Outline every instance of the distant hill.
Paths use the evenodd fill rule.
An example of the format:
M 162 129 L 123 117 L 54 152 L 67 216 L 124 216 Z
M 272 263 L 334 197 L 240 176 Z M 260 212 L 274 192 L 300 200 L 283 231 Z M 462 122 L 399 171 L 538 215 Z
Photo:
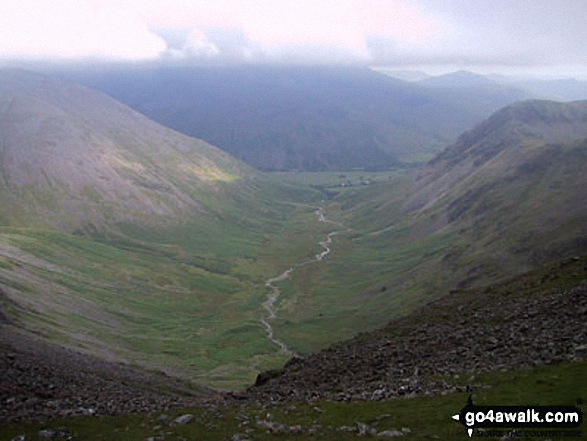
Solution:
M 559 101 L 570 101 L 583 100 L 587 99 L 587 80 L 578 78 L 551 78 L 521 77 L 493 74 L 486 77 L 497 83 L 513 87 L 517 87 L 527 91 L 532 94 L 535 98 Z
M 203 139 L 262 170 L 325 170 L 384 169 L 404 163 L 424 162 L 466 130 L 503 106 L 529 96 L 517 89 L 505 87 L 494 89 L 453 88 L 449 90 L 431 88 L 393 78 L 366 68 L 342 67 L 262 66 L 233 66 L 229 67 L 211 67 L 143 68 L 61 71 L 60 75 L 105 92 L 158 122 L 192 136 Z
M 466 71 L 458 71 L 450 73 L 426 78 L 419 81 L 419 85 L 424 85 L 432 87 L 446 87 L 455 88 L 496 85 L 498 84 L 486 76 Z
M 419 81 L 429 78 L 432 76 L 423 72 L 415 70 L 399 70 L 388 68 L 382 67 L 380 68 L 376 67 L 371 69 L 375 70 L 377 72 L 382 73 L 391 77 L 410 82 Z
M 509 83 L 529 91 L 537 97 L 548 99 L 563 101 L 583 100 L 587 99 L 587 81 L 583 81 L 572 79 L 538 80 L 519 80 Z
M 68 231 L 126 222 L 137 222 L 144 225 L 176 223 L 186 215 L 213 209 L 210 198 L 221 186 L 236 181 L 246 181 L 253 170 L 224 152 L 202 141 L 188 137 L 160 125 L 102 93 L 46 76 L 18 70 L 5 70 L 0 72 L 0 222 L 5 225 L 37 225 L 56 227 Z
M 494 74 L 483 75 L 466 71 L 459 71 L 446 74 L 425 78 L 416 84 L 430 87 L 439 88 L 478 88 L 480 87 L 497 89 L 504 88 L 508 90 L 513 88 L 526 93 L 528 97 L 539 99 L 553 100 L 558 101 L 568 101 L 583 100 L 587 99 L 587 81 L 570 78 L 549 79 L 532 77 L 522 77 Z

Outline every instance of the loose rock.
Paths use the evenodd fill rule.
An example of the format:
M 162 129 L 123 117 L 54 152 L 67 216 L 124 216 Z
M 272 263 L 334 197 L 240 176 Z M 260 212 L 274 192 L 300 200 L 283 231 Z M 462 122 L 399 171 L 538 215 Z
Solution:
M 190 414 L 186 414 L 179 417 L 178 417 L 174 420 L 175 424 L 180 425 L 184 425 L 189 423 L 193 420 L 194 416 Z

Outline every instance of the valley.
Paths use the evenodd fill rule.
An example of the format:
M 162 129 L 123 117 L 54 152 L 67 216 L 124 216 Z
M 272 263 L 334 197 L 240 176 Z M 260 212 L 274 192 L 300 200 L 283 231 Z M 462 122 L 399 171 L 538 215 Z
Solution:
M 62 234 L 12 228 L 1 231 L 2 255 L 1 281 L 8 294 L 20 293 L 22 299 L 16 314 L 28 329 L 64 342 L 73 347 L 115 360 L 130 360 L 172 374 L 197 376 L 200 381 L 208 384 L 236 386 L 235 381 L 248 384 L 258 372 L 248 370 L 248 358 L 267 363 L 275 356 L 274 364 L 286 356 L 276 352 L 266 338 L 259 322 L 267 292 L 262 279 L 255 279 L 243 271 L 252 265 L 250 257 L 241 256 L 218 258 L 187 251 L 177 246 L 148 244 L 144 241 L 121 239 L 104 242 Z M 210 245 L 251 256 L 253 252 L 260 253 L 261 244 L 250 242 L 231 244 L 224 238 L 221 243 Z M 265 265 L 268 271 L 280 264 L 290 264 L 282 259 L 271 264 L 255 262 L 255 268 Z M 316 244 L 301 244 L 312 251 Z
M 64 432 L 79 439 L 100 440 L 124 435 L 129 440 L 143 440 L 150 436 L 164 436 L 169 439 L 229 439 L 237 435 L 266 440 L 289 438 L 302 439 L 355 439 L 362 433 L 400 431 L 406 439 L 425 439 L 438 436 L 448 439 L 462 439 L 466 436 L 461 426 L 449 417 L 466 403 L 468 386 L 472 388 L 476 404 L 491 404 L 508 402 L 541 403 L 573 403 L 586 392 L 584 383 L 585 361 L 585 281 L 587 262 L 584 257 L 563 260 L 481 290 L 464 290 L 452 292 L 444 298 L 373 333 L 363 333 L 350 341 L 341 343 L 268 373 L 266 380 L 242 394 L 228 394 L 223 397 L 208 394 L 186 400 L 185 390 L 182 400 L 173 407 L 168 404 L 178 396 L 164 397 L 168 407 L 148 405 L 149 410 L 133 415 L 116 412 L 116 416 L 108 416 L 103 408 L 98 416 L 81 416 L 22 423 L 16 418 L 12 423 L 0 425 L 0 438 L 10 440 L 19 435 L 35 438 L 41 431 Z M 54 411 L 39 404 L 31 407 L 15 407 L 11 413 Z M 23 365 L 21 351 L 9 354 L 8 363 Z M 506 344 L 507 338 L 537 340 L 535 344 Z M 95 403 L 96 390 L 90 390 L 90 398 L 77 403 Z M 63 403 L 58 389 L 53 392 L 53 403 Z M 430 354 L 419 358 L 407 356 L 415 350 Z M 192 415 L 187 423 L 176 423 L 183 415 Z M 162 378 L 163 384 L 170 388 L 170 380 Z M 76 396 L 82 395 L 82 382 Z
M 262 318 L 261 321 L 267 332 L 268 339 L 279 347 L 290 356 L 297 356 L 283 342 L 275 338 L 273 329 L 268 321 L 269 320 L 277 319 L 275 303 L 278 301 L 281 291 L 275 284 L 283 281 L 291 277 L 291 273 L 301 267 L 321 262 L 331 251 L 330 245 L 334 239 L 331 239 L 342 231 L 334 231 L 327 234 L 327 239 L 318 243 L 324 250 L 315 256 L 314 260 L 305 260 L 286 270 L 279 276 L 270 278 L 265 282 L 265 286 L 273 291 L 268 299 L 263 305 L 269 314 L 267 318 Z M 310 207 L 316 209 L 316 214 L 320 222 L 337 225 L 344 228 L 344 225 L 330 220 L 326 218 L 322 207 Z M 351 231 L 349 228 L 347 231 Z
M 167 128 L 102 93 L 59 78 L 15 70 L 0 71 L 0 325 L 6 335 L 14 336 L 3 342 L 3 366 L 22 385 L 15 394 L 10 383 L 1 397 L 20 416 L 50 414 L 48 398 L 58 396 L 62 415 L 79 415 L 69 398 L 55 392 L 28 405 L 30 396 L 44 393 L 18 368 L 44 367 L 30 378 L 67 385 L 70 371 L 49 360 L 96 360 L 97 371 L 79 380 L 81 401 L 105 414 L 164 411 L 183 407 L 232 408 L 245 400 L 244 412 L 257 412 L 267 402 L 320 399 L 320 406 L 336 408 L 330 401 L 399 398 L 403 380 L 412 374 L 397 368 L 406 357 L 397 354 L 407 348 L 421 363 L 405 367 L 425 372 L 415 396 L 463 392 L 451 377 L 505 369 L 506 375 L 493 377 L 497 383 L 522 368 L 564 363 L 552 369 L 575 371 L 585 336 L 581 331 L 584 308 L 569 315 L 569 326 L 562 327 L 546 319 L 547 303 L 563 311 L 575 295 L 574 304 L 583 304 L 584 256 L 587 253 L 587 102 L 558 103 L 532 99 L 505 106 L 460 135 L 433 159 L 417 167 L 392 161 L 380 170 L 263 173 L 208 143 Z M 523 323 L 532 329 L 543 329 L 522 311 L 540 306 L 544 320 L 560 331 L 542 335 L 545 349 L 549 339 L 562 349 L 519 354 L 500 365 L 474 350 L 465 361 L 436 352 L 446 341 L 434 340 L 450 328 L 475 321 L 466 313 L 452 314 L 466 307 L 484 320 L 466 340 L 485 348 L 484 326 L 509 335 Z M 507 304 L 521 316 L 513 321 L 492 313 L 492 305 Z M 162 380 L 147 396 L 140 382 L 128 380 L 135 376 Z M 101 381 L 124 366 L 112 385 Z M 502 347 L 525 346 L 519 341 L 504 339 Z M 142 404 L 129 404 L 121 396 L 127 392 Z M 98 405 L 91 389 L 101 389 Z
M 483 0 L 208 1 L 0 0 L 0 441 L 200 441 L 354 440 L 459 441 L 475 438 L 549 441 L 587 438 L 587 57 L 587 1 Z

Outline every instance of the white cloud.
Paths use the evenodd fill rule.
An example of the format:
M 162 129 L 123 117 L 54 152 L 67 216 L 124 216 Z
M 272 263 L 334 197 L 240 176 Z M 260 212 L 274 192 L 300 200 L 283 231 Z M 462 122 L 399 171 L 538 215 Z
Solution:
M 317 1 L 301 0 L 289 2 L 273 0 L 250 0 L 246 2 L 227 0 L 185 2 L 173 3 L 178 9 L 171 8 L 166 4 L 153 0 L 142 8 L 144 19 L 156 28 L 163 28 L 168 35 L 171 28 L 196 28 L 205 36 L 205 40 L 219 50 L 217 57 L 232 60 L 258 60 L 309 62 L 368 62 L 370 55 L 367 41 L 371 35 L 384 36 L 408 44 L 426 40 L 442 32 L 442 25 L 435 17 L 424 14 L 422 10 L 404 0 L 325 0 Z M 191 51 L 188 44 L 185 49 L 186 55 L 200 54 L 200 51 Z M 207 50 L 203 55 L 210 55 Z M 201 44 L 196 47 L 207 47 Z
M 584 19 L 587 15 L 587 3 L 583 0 L 558 0 L 554 3 L 550 0 L 493 0 L 489 1 L 477 0 L 444 0 L 440 2 L 430 2 L 426 0 L 413 0 L 444 23 L 446 32 L 423 47 L 386 47 L 391 53 L 407 62 L 413 61 L 441 64 L 453 63 L 462 67 L 470 65 L 518 68 L 529 67 L 541 68 L 554 65 L 587 65 L 587 46 L 580 43 L 587 38 L 587 29 L 584 25 Z
M 439 31 L 439 22 L 405 0 L 332 0 L 310 1 L 249 0 L 245 2 L 233 0 L 177 0 L 173 1 L 153 0 L 59 0 L 43 2 L 36 0 L 4 0 L 0 5 L 0 55 L 7 57 L 57 57 L 66 58 L 95 57 L 133 59 L 153 58 L 164 52 L 190 57 L 214 58 L 226 56 L 231 59 L 241 57 L 252 58 L 299 56 L 307 50 L 310 58 L 319 58 L 330 53 L 344 54 L 352 59 L 364 60 L 368 57 L 367 38 L 372 35 L 389 37 L 404 42 L 420 41 Z M 154 28 L 173 29 L 193 29 L 193 34 L 186 39 L 183 47 L 167 46 L 162 38 L 149 30 Z
M 0 4 L 0 52 L 3 57 L 36 58 L 72 58 L 93 57 L 111 59 L 142 59 L 157 57 L 167 46 L 161 38 L 149 31 L 147 25 L 139 20 L 133 12 L 122 8 L 115 8 L 78 0 L 36 1 L 32 0 L 3 0 Z
M 179 51 L 181 52 L 183 57 L 213 58 L 217 57 L 221 55 L 220 51 L 216 45 L 209 41 L 205 33 L 198 28 L 194 28 L 187 36 Z
M 77 59 L 87 57 L 113 59 L 173 59 L 202 61 L 327 62 L 334 63 L 347 62 L 372 63 L 384 65 L 449 64 L 465 68 L 473 64 L 514 66 L 587 64 L 587 48 L 582 43 L 587 37 L 587 29 L 583 22 L 587 12 L 586 0 L 557 0 L 555 8 L 550 0 L 339 0 L 0 0 L 0 58 L 54 58 Z
M 158 27 L 191 27 L 196 26 L 202 29 L 231 29 L 240 31 L 252 45 L 263 48 L 266 53 L 282 53 L 292 50 L 296 52 L 305 47 L 315 49 L 320 45 L 327 50 L 338 49 L 362 58 L 366 56 L 367 38 L 373 35 L 390 37 L 403 42 L 421 41 L 441 32 L 442 25 L 434 17 L 425 15 L 422 10 L 404 0 L 329 0 L 311 1 L 307 0 L 289 1 L 267 0 L 249 0 L 245 2 L 238 2 L 230 0 L 218 0 L 213 2 L 202 0 L 195 2 L 180 2 L 181 8 L 172 10 L 165 4 L 151 1 L 145 12 L 145 16 L 149 22 Z

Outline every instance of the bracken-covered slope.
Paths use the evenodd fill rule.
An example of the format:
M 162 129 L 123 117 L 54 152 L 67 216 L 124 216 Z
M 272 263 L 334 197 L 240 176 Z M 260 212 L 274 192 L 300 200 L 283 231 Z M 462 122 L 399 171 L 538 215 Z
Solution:
M 4 224 L 57 226 L 66 231 L 122 222 L 138 222 L 144 225 L 172 223 L 188 213 L 203 212 L 214 208 L 213 196 L 223 184 L 246 181 L 252 170 L 222 151 L 208 144 L 163 127 L 102 93 L 46 76 L 19 70 L 0 71 L 0 199 L 2 206 L 0 221 Z

